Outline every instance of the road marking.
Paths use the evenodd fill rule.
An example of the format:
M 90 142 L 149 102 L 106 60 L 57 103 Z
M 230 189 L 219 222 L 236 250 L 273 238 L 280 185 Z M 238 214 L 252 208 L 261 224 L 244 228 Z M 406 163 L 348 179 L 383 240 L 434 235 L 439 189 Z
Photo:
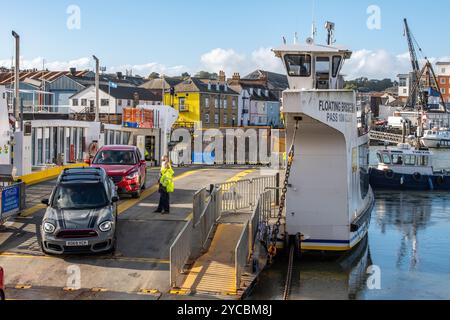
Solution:
M 170 264 L 170 260 L 151 258 L 127 257 L 110 257 L 104 256 L 106 257 L 93 257 L 93 261 L 106 260 L 116 261 L 133 262 L 143 263 L 162 264 Z M 49 259 L 60 260 L 59 258 L 50 256 L 40 255 L 22 254 L 10 252 L 0 252 L 0 257 L 10 258 L 25 259 Z
M 43 204 L 40 204 L 36 205 L 27 209 L 26 209 L 19 214 L 19 217 L 29 217 L 33 215 L 37 212 L 46 208 L 47 207 Z
M 246 170 L 242 172 L 241 172 L 233 177 L 226 181 L 227 183 L 232 182 L 236 182 L 241 180 L 248 175 L 256 171 L 255 169 L 249 169 L 251 170 Z
M 169 293 L 172 295 L 188 295 L 189 291 L 188 290 L 180 289 L 174 289 L 169 291 Z
M 26 290 L 30 289 L 33 287 L 30 285 L 24 285 L 18 284 L 20 285 L 16 285 L 15 288 L 15 289 Z

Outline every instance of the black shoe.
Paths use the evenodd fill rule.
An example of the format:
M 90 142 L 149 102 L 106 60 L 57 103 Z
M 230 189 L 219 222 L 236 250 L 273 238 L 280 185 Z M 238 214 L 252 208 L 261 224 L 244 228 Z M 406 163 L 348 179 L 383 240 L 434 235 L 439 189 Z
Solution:
M 164 215 L 168 215 L 171 213 L 167 211 L 165 211 L 160 214 Z
M 156 210 L 152 213 L 162 213 L 162 211 L 160 210 Z

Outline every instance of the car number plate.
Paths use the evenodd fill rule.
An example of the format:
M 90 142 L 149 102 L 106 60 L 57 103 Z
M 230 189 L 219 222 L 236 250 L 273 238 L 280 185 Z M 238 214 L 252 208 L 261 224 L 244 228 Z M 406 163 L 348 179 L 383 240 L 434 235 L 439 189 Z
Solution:
M 74 247 L 87 246 L 89 245 L 89 242 L 87 241 L 67 241 L 66 244 L 66 246 L 70 247 Z

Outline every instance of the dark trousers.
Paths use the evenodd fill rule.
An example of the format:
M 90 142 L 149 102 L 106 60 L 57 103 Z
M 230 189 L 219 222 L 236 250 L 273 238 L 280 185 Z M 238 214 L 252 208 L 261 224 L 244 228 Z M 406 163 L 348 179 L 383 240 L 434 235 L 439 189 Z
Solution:
M 159 191 L 160 195 L 160 199 L 157 211 L 170 212 L 170 194 L 162 187 L 161 186 Z

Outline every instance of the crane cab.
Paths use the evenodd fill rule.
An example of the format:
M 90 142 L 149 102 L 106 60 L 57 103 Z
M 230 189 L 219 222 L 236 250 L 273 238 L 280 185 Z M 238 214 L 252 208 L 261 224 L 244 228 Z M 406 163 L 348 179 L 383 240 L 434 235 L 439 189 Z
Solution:
M 304 46 L 299 44 L 289 45 L 285 45 L 277 49 L 273 50 L 277 57 L 281 58 L 286 68 L 290 89 L 301 89 L 309 90 L 313 89 L 322 90 L 337 90 L 343 88 L 343 78 L 340 73 L 345 60 L 351 58 L 352 52 L 340 46 L 322 45 L 315 44 L 310 38 Z

